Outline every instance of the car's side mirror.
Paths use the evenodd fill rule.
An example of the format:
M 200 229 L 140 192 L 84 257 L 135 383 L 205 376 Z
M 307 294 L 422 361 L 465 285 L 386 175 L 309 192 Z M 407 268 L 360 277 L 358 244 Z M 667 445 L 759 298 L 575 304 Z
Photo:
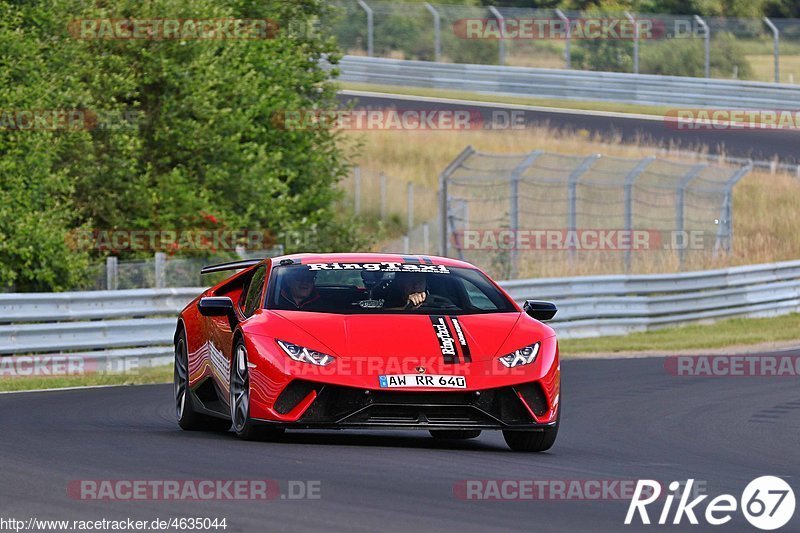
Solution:
M 199 300 L 198 309 L 203 316 L 228 316 L 234 313 L 234 305 L 230 297 L 204 297 Z
M 523 306 L 523 310 L 530 316 L 535 319 L 541 321 L 547 321 L 552 319 L 557 313 L 557 308 L 555 304 L 551 302 L 535 300 L 526 300 Z
M 221 316 L 227 316 L 230 326 L 232 331 L 235 328 L 238 321 L 233 302 L 230 297 L 202 297 L 198 304 L 198 309 L 201 314 L 208 317 Z

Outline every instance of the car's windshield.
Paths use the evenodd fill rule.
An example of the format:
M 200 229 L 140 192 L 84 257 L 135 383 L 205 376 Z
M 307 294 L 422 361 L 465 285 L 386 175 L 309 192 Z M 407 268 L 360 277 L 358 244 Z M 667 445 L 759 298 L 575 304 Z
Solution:
M 513 304 L 480 272 L 474 269 L 433 265 L 388 262 L 368 263 L 332 263 L 277 266 L 271 274 L 266 308 L 273 309 L 352 314 L 379 313 L 428 314 L 465 314 L 507 312 L 515 311 Z

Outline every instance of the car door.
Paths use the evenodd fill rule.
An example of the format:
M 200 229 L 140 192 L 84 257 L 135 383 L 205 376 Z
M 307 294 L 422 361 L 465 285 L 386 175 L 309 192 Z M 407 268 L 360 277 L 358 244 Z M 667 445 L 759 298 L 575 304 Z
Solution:
M 213 374 L 219 388 L 223 393 L 223 398 L 227 398 L 229 386 L 231 362 L 233 355 L 233 334 L 236 327 L 232 328 L 228 317 L 208 317 L 208 337 L 211 342 L 209 356 L 211 365 L 214 370 Z M 264 265 L 256 268 L 242 287 L 240 297 L 234 299 L 235 311 L 239 320 L 244 320 L 250 317 L 260 306 L 267 269 Z

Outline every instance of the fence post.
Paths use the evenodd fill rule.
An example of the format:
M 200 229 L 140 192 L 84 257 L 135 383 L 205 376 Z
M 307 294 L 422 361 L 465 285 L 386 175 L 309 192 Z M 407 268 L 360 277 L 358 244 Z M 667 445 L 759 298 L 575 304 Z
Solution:
M 513 241 L 510 251 L 510 267 L 509 277 L 514 280 L 517 277 L 519 269 L 518 261 L 519 253 L 517 249 L 517 240 L 519 228 L 519 184 L 522 174 L 543 152 L 540 150 L 536 150 L 527 155 L 525 159 L 513 170 L 510 176 L 510 214 L 509 227 Z
M 459 260 L 465 260 L 464 254 L 463 245 L 458 236 L 456 228 L 457 227 L 455 217 L 453 213 L 454 209 L 450 209 L 448 213 L 448 219 L 449 227 L 452 228 L 454 245 L 456 249 Z M 469 224 L 469 205 L 464 199 L 451 199 L 451 203 L 458 203 L 461 208 L 462 215 L 461 219 L 465 229 Z
M 359 166 L 355 166 L 354 169 L 354 211 L 356 216 L 360 215 L 361 207 L 361 170 Z
M 155 280 L 155 288 L 162 288 L 166 287 L 166 254 L 162 252 L 156 252 L 154 258 Z
M 406 255 L 410 254 L 410 240 L 409 235 L 404 235 L 403 238 L 403 253 Z
M 365 12 L 367 16 L 367 53 L 369 57 L 373 57 L 374 51 L 374 16 L 373 11 L 367 3 L 363 0 L 358 0 L 358 4 Z
M 106 286 L 107 290 L 118 290 L 118 258 L 114 256 L 110 256 L 106 258 Z
M 580 165 L 573 170 L 568 177 L 568 230 L 574 233 L 577 229 L 577 187 L 580 177 L 593 165 L 595 161 L 602 156 L 599 154 L 594 154 L 589 156 L 580 163 Z M 575 252 L 574 247 L 570 245 L 569 254 L 570 265 L 574 258 Z
M 726 184 L 722 209 L 721 211 L 714 251 L 717 252 L 720 248 L 727 252 L 731 251 L 732 244 L 733 228 L 732 220 L 733 214 L 733 200 L 732 189 L 744 176 L 752 170 L 753 164 L 751 160 L 746 165 L 735 172 L 731 177 Z
M 564 57 L 565 59 L 565 68 L 570 70 L 571 66 L 571 27 L 569 19 L 560 9 L 556 9 L 555 11 L 557 15 L 566 25 L 566 37 Z
M 690 182 L 702 172 L 707 166 L 707 164 L 699 164 L 692 167 L 681 179 L 677 188 L 676 203 L 676 235 L 680 235 L 682 239 L 685 228 L 685 194 Z M 679 265 L 680 270 L 683 270 L 685 258 L 685 248 L 686 242 L 682 242 L 678 249 Z
M 763 20 L 773 33 L 774 62 L 774 79 L 775 83 L 780 83 L 779 66 L 779 47 L 780 33 L 778 29 L 772 22 L 768 17 L 764 17 Z
M 429 252 L 429 243 L 430 241 L 429 226 L 428 222 L 424 222 L 422 227 L 423 235 L 423 253 L 427 255 Z
M 430 3 L 426 2 L 424 4 L 427 10 L 432 14 L 434 22 L 434 57 L 437 62 L 441 61 L 441 21 L 439 13 L 436 10 Z
M 413 183 L 409 181 L 407 185 L 407 231 L 410 236 L 414 226 L 414 188 Z
M 505 20 L 501 13 L 493 6 L 487 6 L 491 14 L 497 19 L 500 30 L 500 38 L 498 39 L 499 61 L 499 65 L 505 65 L 506 56 L 505 41 L 504 37 L 505 31 Z
M 447 185 L 448 175 L 442 173 L 439 178 L 439 199 L 440 231 L 439 256 L 447 257 L 448 247 L 449 226 L 448 221 L 448 194 Z
M 449 231 L 448 214 L 448 193 L 447 186 L 450 175 L 467 159 L 476 152 L 471 145 L 465 148 L 443 171 L 439 176 L 439 202 L 440 236 L 439 255 L 443 256 L 447 256 Z
M 385 221 L 387 217 L 387 180 L 385 172 L 380 172 L 380 212 L 381 220 Z
M 640 35 L 640 29 L 637 21 L 627 10 L 624 13 L 628 20 L 633 24 L 634 30 L 634 38 L 633 47 L 634 45 L 633 54 L 634 52 L 633 61 L 633 69 L 635 74 L 639 74 L 639 57 Z
M 625 197 L 624 206 L 625 211 L 624 218 L 625 231 L 629 234 L 632 232 L 633 220 L 633 215 L 632 206 L 633 200 L 632 196 L 634 181 L 656 158 L 652 156 L 646 158 L 641 161 L 626 175 L 624 185 L 624 193 Z M 630 272 L 631 262 L 631 251 L 629 246 L 625 251 L 625 269 L 626 273 Z
M 710 78 L 710 31 L 709 27 L 703 19 L 697 15 L 694 15 L 695 21 L 703 28 L 704 32 L 704 73 L 706 78 Z

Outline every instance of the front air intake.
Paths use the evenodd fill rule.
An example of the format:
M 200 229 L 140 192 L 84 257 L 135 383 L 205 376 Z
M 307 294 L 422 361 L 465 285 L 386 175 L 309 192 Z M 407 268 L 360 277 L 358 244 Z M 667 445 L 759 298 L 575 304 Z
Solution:
M 523 399 L 537 417 L 542 417 L 548 412 L 548 406 L 546 397 L 539 383 L 535 382 L 533 383 L 527 383 L 515 386 L 514 389 Z
M 274 410 L 281 414 L 286 414 L 291 411 L 313 391 L 317 390 L 318 385 L 310 382 L 299 380 L 294 380 L 281 392 L 274 405 Z

